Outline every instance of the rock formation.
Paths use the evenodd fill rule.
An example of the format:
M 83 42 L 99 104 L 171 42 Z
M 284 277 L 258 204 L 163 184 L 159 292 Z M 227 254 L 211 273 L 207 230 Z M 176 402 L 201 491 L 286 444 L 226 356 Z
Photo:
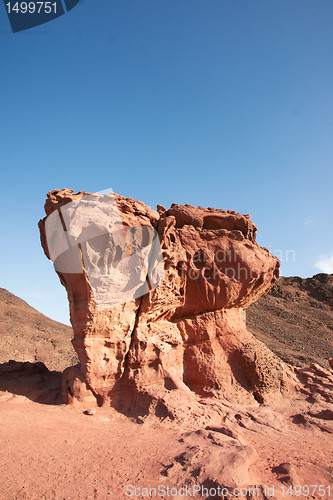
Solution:
M 256 227 L 248 216 L 233 211 L 174 204 L 168 210 L 159 204 L 156 212 L 141 202 L 118 195 L 91 194 L 94 203 L 115 204 L 120 217 L 107 234 L 92 230 L 89 238 L 81 238 L 75 203 L 88 197 L 87 193 L 64 189 L 48 192 L 45 210 L 47 215 L 39 224 L 43 249 L 47 257 L 52 259 L 61 282 L 67 290 L 74 336 L 73 344 L 80 361 L 79 366 L 67 368 L 63 374 L 63 396 L 67 402 L 82 401 L 101 405 L 108 403 L 127 413 L 145 414 L 153 412 L 159 416 L 176 416 L 181 407 L 193 408 L 198 400 L 210 396 L 235 402 L 270 402 L 295 389 L 295 379 L 291 369 L 247 330 L 245 324 L 245 309 L 271 288 L 279 274 L 279 260 L 256 243 Z M 136 265 L 151 259 L 154 233 L 158 234 L 158 241 L 163 258 L 163 278 L 156 287 L 157 267 L 148 263 L 148 268 Z M 61 239 L 66 240 L 74 235 L 75 255 L 69 249 L 61 255 L 53 250 Z M 48 220 L 52 214 L 59 215 L 59 226 L 51 238 L 47 233 Z M 63 208 L 73 205 L 70 230 Z M 145 248 L 144 257 L 133 260 L 140 248 Z M 84 220 L 85 230 L 89 225 L 89 215 L 80 218 Z M 104 209 L 101 219 L 115 213 Z M 138 280 L 132 275 L 145 273 L 144 280 Z M 114 301 L 108 306 L 107 296 L 111 293 Z M 123 300 L 117 294 L 117 290 L 125 294 Z

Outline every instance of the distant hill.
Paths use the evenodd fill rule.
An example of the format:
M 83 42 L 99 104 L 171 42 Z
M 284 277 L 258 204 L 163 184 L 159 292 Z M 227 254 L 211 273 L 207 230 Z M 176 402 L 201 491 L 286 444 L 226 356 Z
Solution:
M 315 362 L 327 366 L 326 360 L 333 357 L 333 275 L 318 274 L 310 278 L 304 279 L 297 277 L 281 277 L 269 293 L 247 309 L 247 324 L 249 329 L 285 361 L 295 365 L 304 366 Z M 73 335 L 72 328 L 52 320 L 48 318 L 8 291 L 0 287 L 0 364 L 12 359 L 16 361 L 41 361 L 51 370 L 61 371 L 67 367 L 76 364 L 78 360 L 71 343 Z
M 333 357 L 333 274 L 318 274 L 310 278 L 304 279 L 297 277 L 283 277 L 279 278 L 272 290 L 265 296 L 249 307 L 247 311 L 247 325 L 250 330 L 284 360 L 292 364 L 303 366 L 315 362 L 327 367 L 326 360 Z
M 41 361 L 51 370 L 57 370 L 61 371 L 67 367 L 77 363 L 77 357 L 71 343 L 73 335 L 72 328 L 52 320 L 42 314 L 27 304 L 26 302 L 4 289 L 0 287 L 0 363 L 8 362 L 11 359 L 17 361 L 31 361 L 29 362 Z

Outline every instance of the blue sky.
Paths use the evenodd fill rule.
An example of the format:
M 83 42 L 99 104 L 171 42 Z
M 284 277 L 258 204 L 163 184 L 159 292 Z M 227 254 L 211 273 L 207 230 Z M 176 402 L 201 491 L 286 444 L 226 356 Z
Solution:
M 65 187 L 92 192 L 111 187 L 115 192 L 141 200 L 154 207 L 158 202 L 168 207 L 173 202 L 222 208 L 250 214 L 258 227 L 258 242 L 282 258 L 282 274 L 307 277 L 323 270 L 333 273 L 332 189 L 333 173 L 333 3 L 328 0 L 82 0 L 70 13 L 42 26 L 15 34 L 11 32 L 4 5 L 0 5 L 0 109 L 1 143 L 0 166 L 2 230 L 0 287 L 7 288 L 53 319 L 68 323 L 68 307 L 66 293 L 40 246 L 37 223 L 44 215 L 43 206 L 48 190 Z

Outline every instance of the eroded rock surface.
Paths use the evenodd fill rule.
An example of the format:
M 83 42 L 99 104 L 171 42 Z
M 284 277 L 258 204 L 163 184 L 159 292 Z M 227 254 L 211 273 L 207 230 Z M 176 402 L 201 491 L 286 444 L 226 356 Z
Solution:
M 231 401 L 268 402 L 280 399 L 283 394 L 294 391 L 296 380 L 293 371 L 245 328 L 245 309 L 271 288 L 279 274 L 279 260 L 256 243 L 256 228 L 249 216 L 216 209 L 173 204 L 169 210 L 159 204 L 156 212 L 143 203 L 117 195 L 112 195 L 116 201 L 122 224 L 131 236 L 127 241 L 129 255 L 140 246 L 145 246 L 144 240 L 149 231 L 157 232 L 163 256 L 164 280 L 155 288 L 151 286 L 152 275 L 147 271 L 146 293 L 129 300 L 101 308 L 96 297 L 102 287 L 104 294 L 120 283 L 120 290 L 131 289 L 134 270 L 130 262 L 124 264 L 125 245 L 121 246 L 115 235 L 96 236 L 85 242 L 81 240 L 78 249 L 80 268 L 72 272 L 69 266 L 55 267 L 62 283 L 67 289 L 74 335 L 73 344 L 80 361 L 79 366 L 66 369 L 63 376 L 63 394 L 66 400 L 96 401 L 98 405 L 110 403 L 123 411 L 142 415 L 153 412 L 158 416 L 174 416 L 198 405 L 198 398 L 213 396 Z M 68 204 L 85 197 L 88 193 L 65 189 L 50 191 L 44 208 L 48 217 Z M 46 232 L 47 217 L 39 223 L 42 243 L 46 256 L 50 258 L 50 250 Z M 92 285 L 89 272 L 91 268 L 96 273 L 103 268 L 100 285 Z M 139 232 L 131 233 L 131 228 L 147 228 Z M 94 199 L 98 202 L 100 195 L 93 193 Z

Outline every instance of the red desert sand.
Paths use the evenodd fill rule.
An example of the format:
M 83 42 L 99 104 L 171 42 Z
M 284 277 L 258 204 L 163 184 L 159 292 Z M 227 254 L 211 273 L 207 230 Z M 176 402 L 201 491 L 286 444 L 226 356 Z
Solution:
M 89 278 L 89 266 L 100 269 L 100 262 L 106 263 L 123 286 L 130 288 L 132 268 L 119 265 L 122 259 L 113 238 L 106 234 L 81 243 L 77 248 L 82 268 L 74 273 L 55 265 L 61 282 L 67 290 L 74 333 L 73 345 L 80 361 L 79 365 L 67 368 L 62 374 L 61 391 L 59 374 L 47 370 L 43 364 L 13 363 L 2 366 L 2 379 L 7 381 L 7 391 L 0 393 L 2 473 L 1 498 L 94 499 L 117 498 L 242 498 L 263 499 L 302 498 L 329 499 L 333 491 L 332 433 L 333 429 L 333 360 L 326 369 L 315 363 L 307 368 L 298 368 L 285 363 L 247 330 L 245 309 L 269 291 L 279 275 L 279 260 L 256 243 L 256 228 L 249 216 L 216 209 L 173 204 L 169 210 L 159 205 L 156 212 L 138 201 L 110 193 L 110 200 L 115 197 L 122 223 L 127 228 L 139 228 L 121 249 L 130 251 L 145 245 L 146 231 L 155 230 L 158 235 L 164 262 L 164 279 L 158 286 L 127 302 L 101 308 L 96 299 L 96 287 Z M 45 207 L 47 216 L 87 194 L 64 189 L 49 192 Z M 44 252 L 50 258 L 45 218 L 39 224 Z M 101 280 L 102 293 L 108 286 Z

